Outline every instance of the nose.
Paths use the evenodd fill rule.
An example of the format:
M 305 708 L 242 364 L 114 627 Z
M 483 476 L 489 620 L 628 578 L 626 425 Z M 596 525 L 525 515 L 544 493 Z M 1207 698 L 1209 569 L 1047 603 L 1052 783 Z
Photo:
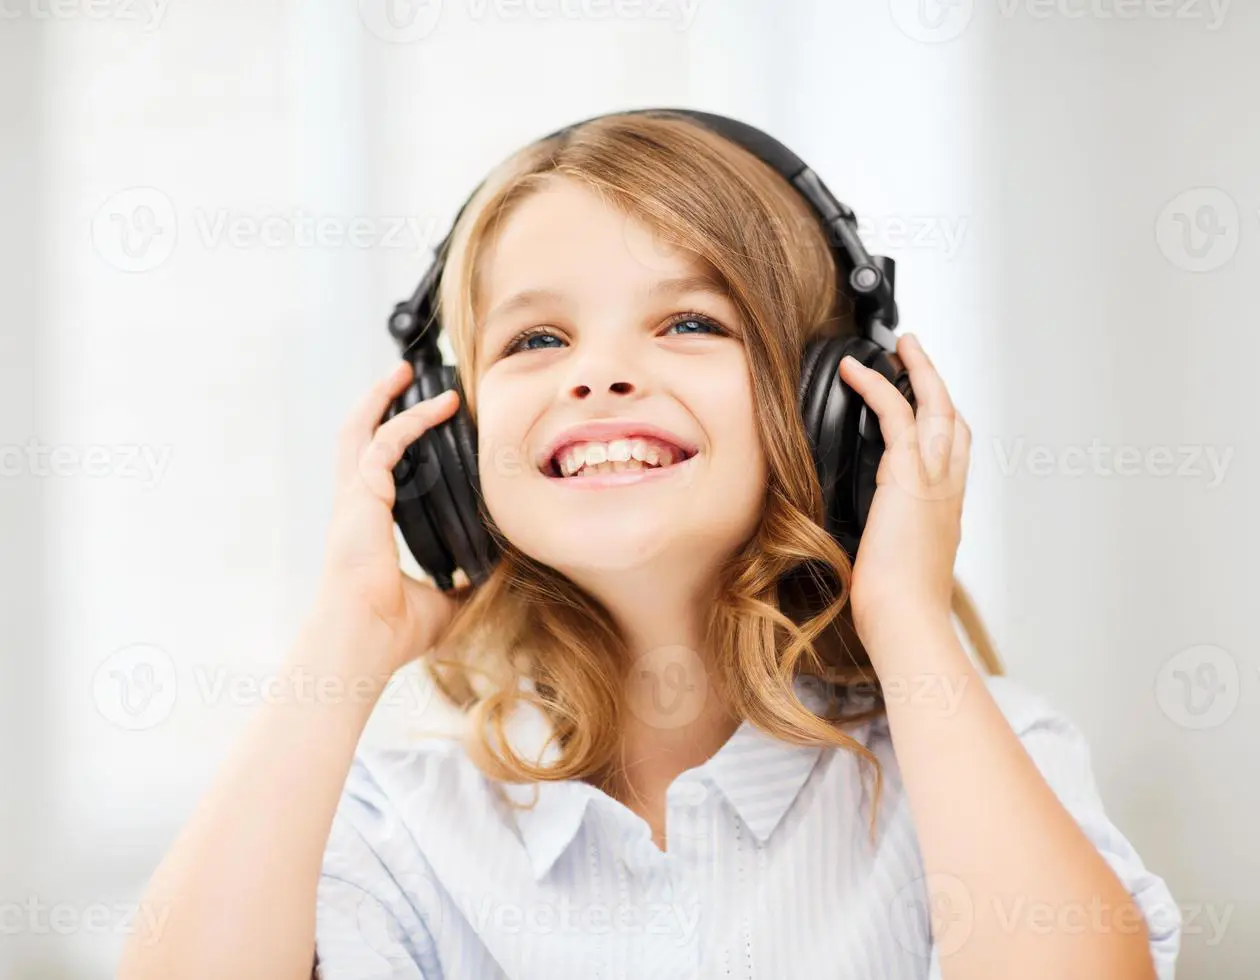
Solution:
M 619 402 L 643 397 L 652 386 L 649 380 L 650 367 L 645 358 L 638 335 L 632 326 L 611 321 L 592 326 L 575 345 L 570 356 L 565 359 L 559 390 L 561 399 L 586 402 L 588 406 L 607 400 Z
M 624 345 L 613 343 L 597 344 L 593 341 L 571 362 L 566 397 L 580 401 L 598 400 L 613 396 L 632 396 L 641 392 L 642 385 L 638 375 L 640 370 L 634 353 Z
M 606 390 L 615 394 L 632 394 L 636 389 L 632 382 L 624 380 L 615 380 L 607 383 Z M 579 383 L 572 387 L 571 392 L 572 396 L 578 399 L 587 399 L 592 393 L 593 389 L 591 385 L 584 383 Z M 594 390 L 604 390 L 601 384 L 597 383 Z

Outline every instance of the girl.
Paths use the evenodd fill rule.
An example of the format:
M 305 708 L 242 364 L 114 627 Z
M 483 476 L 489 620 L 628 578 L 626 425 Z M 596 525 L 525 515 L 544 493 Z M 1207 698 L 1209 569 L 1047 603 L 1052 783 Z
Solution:
M 1043 700 L 974 666 L 951 624 L 955 612 L 991 674 L 998 662 L 953 574 L 971 436 L 927 354 L 910 335 L 898 342 L 919 410 L 879 373 L 846 359 L 841 376 L 875 413 L 887 447 L 856 563 L 821 526 L 821 491 L 797 405 L 802 349 L 815 335 L 853 331 L 852 308 L 818 217 L 781 176 L 746 150 L 680 115 L 608 115 L 521 150 L 485 181 L 455 224 L 439 300 L 477 437 L 485 518 L 502 552 L 488 579 L 445 593 L 400 573 L 393 533 L 394 467 L 410 443 L 455 412 L 460 394 L 451 391 L 378 422 L 413 378 L 406 361 L 373 388 L 342 429 L 326 565 L 314 610 L 286 659 L 287 676 L 331 681 L 315 703 L 265 706 L 149 885 L 145 900 L 166 911 L 162 935 L 131 937 L 119 975 L 126 979 L 306 977 L 315 968 L 323 980 L 564 977 L 1172 978 L 1181 931 L 1177 905 L 1103 811 L 1080 732 Z M 372 707 L 393 672 L 422 654 L 435 686 L 467 719 L 465 737 L 395 749 L 357 747 Z

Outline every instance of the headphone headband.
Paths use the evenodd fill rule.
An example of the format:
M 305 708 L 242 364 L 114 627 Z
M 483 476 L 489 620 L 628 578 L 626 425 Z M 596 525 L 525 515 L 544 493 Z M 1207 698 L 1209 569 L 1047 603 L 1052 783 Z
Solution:
M 870 255 L 859 238 L 854 210 L 837 200 L 818 175 L 795 154 L 776 139 L 749 124 L 722 115 L 683 108 L 644 108 L 596 115 L 562 127 L 536 141 L 544 142 L 564 136 L 587 123 L 609 116 L 642 115 L 684 116 L 751 152 L 786 179 L 806 199 L 822 223 L 841 274 L 855 299 L 858 330 L 887 351 L 895 351 L 896 339 L 892 332 L 898 324 L 898 311 L 894 293 L 895 264 L 889 257 Z M 484 183 L 484 179 L 459 209 L 451 229 L 435 249 L 434 259 L 410 298 L 397 303 L 389 319 L 389 330 L 403 352 L 414 362 L 437 366 L 443 362 L 437 346 L 441 325 L 436 316 L 437 294 L 452 233 L 468 205 Z

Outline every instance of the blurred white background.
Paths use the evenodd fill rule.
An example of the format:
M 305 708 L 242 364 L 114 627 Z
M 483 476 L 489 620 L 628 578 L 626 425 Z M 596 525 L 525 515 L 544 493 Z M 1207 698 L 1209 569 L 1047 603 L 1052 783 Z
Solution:
M 858 4 L 737 0 L 486 0 L 247 3 L 236 0 L 6 0 L 0 4 L 0 296 L 0 499 L 4 682 L 0 686 L 0 976 L 16 979 L 109 977 L 144 884 L 255 705 L 311 602 L 330 502 L 331 439 L 346 410 L 397 355 L 383 325 L 393 302 L 410 291 L 459 205 L 488 168 L 523 143 L 588 114 L 656 104 L 722 111 L 763 127 L 795 149 L 862 218 L 867 247 L 896 258 L 903 325 L 921 335 L 975 433 L 960 567 L 1013 674 L 1071 716 L 1091 740 L 1096 775 L 1111 817 L 1170 886 L 1186 917 L 1179 978 L 1243 979 L 1260 963 L 1260 851 L 1252 836 L 1260 810 L 1260 630 L 1254 616 L 1260 302 L 1254 293 L 1260 244 L 1260 7 L 1223 0 L 879 0 Z M 398 738 L 429 714 L 424 688 L 401 682 L 383 705 L 369 737 Z

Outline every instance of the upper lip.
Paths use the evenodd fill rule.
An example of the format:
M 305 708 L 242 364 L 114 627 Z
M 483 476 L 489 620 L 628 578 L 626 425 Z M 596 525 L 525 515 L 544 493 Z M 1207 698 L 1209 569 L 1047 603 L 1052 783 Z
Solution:
M 584 442 L 608 442 L 618 439 L 629 439 L 637 437 L 649 438 L 670 444 L 681 449 L 686 457 L 690 458 L 698 451 L 698 447 L 672 431 L 651 423 L 627 419 L 606 419 L 587 421 L 562 430 L 551 438 L 535 461 L 539 470 L 548 473 L 552 461 L 561 450 L 572 444 Z

